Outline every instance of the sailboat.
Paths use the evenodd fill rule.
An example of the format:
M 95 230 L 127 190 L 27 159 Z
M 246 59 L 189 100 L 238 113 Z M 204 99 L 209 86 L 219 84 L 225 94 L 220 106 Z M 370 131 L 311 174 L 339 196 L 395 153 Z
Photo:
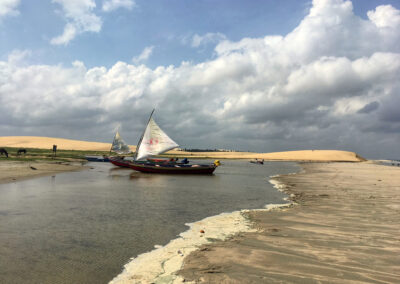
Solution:
M 121 155 L 125 155 L 131 153 L 131 151 L 129 147 L 126 143 L 121 137 L 118 130 L 117 130 L 115 135 L 113 141 L 110 151 L 111 154 L 112 150 L 114 152 Z M 105 156 L 85 156 L 86 160 L 87 160 L 91 162 L 110 162 L 109 157 Z
M 130 148 L 127 144 L 122 138 L 119 133 L 119 131 L 116 131 L 110 151 L 116 152 L 118 154 L 122 155 L 126 154 L 130 154 L 131 152 Z
M 152 117 L 154 112 L 154 109 L 151 114 L 146 127 L 139 141 L 134 157 L 133 161 L 129 161 L 119 157 L 110 157 L 110 162 L 117 166 L 129 168 L 138 171 L 148 173 L 186 174 L 212 174 L 219 164 L 217 161 L 212 164 L 190 164 L 162 162 L 155 162 L 151 160 L 144 160 L 150 157 L 162 154 L 172 149 L 179 147 L 179 145 L 168 136 L 157 124 Z

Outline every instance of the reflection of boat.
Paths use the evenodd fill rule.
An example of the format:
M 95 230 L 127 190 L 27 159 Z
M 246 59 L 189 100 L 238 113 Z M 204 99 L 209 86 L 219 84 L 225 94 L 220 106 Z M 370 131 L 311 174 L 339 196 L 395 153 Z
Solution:
M 219 164 L 218 160 L 212 164 L 189 164 L 165 162 L 167 163 L 156 161 L 144 161 L 146 158 L 164 153 L 179 146 L 179 145 L 166 135 L 155 122 L 152 117 L 154 110 L 151 114 L 146 128 L 137 146 L 137 149 L 133 161 L 128 161 L 118 157 L 110 157 L 110 162 L 120 167 L 124 167 L 133 169 L 137 171 L 148 173 L 188 174 L 212 174 Z
M 264 159 L 259 159 L 261 160 L 257 159 L 254 159 L 256 160 L 250 160 L 250 163 L 260 164 L 264 164 Z
M 92 162 L 109 162 L 109 161 L 108 157 L 104 156 L 85 156 L 86 160 Z

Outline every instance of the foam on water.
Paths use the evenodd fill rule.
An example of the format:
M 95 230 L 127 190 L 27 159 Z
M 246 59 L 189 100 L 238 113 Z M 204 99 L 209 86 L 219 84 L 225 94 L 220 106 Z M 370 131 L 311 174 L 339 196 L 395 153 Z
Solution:
M 124 266 L 124 270 L 109 283 L 111 284 L 142 283 L 183 283 L 184 279 L 175 274 L 181 269 L 185 257 L 197 249 L 202 245 L 210 243 L 217 240 L 225 240 L 238 233 L 245 232 L 253 232 L 257 230 L 252 227 L 251 223 L 243 214 L 253 210 L 242 210 L 229 213 L 223 213 L 216 216 L 209 217 L 197 222 L 188 224 L 189 230 L 180 234 L 178 238 L 170 241 L 167 245 L 163 246 L 156 245 L 154 250 L 139 255 Z M 291 206 L 291 202 L 282 204 L 267 204 L 264 209 L 257 209 L 253 211 L 268 211 L 280 209 Z M 278 191 L 284 191 L 285 185 L 272 177 L 279 177 L 277 176 L 271 176 L 269 181 Z
M 236 211 L 231 213 L 223 213 L 219 215 L 206 218 L 195 223 L 187 224 L 190 228 L 187 232 L 181 233 L 179 238 L 173 240 L 163 247 L 160 247 L 152 251 L 139 255 L 124 266 L 123 272 L 111 281 L 110 284 L 133 283 L 180 283 L 184 280 L 174 274 L 182 267 L 184 257 L 195 250 L 200 246 L 216 240 L 225 240 L 231 236 L 239 232 L 246 232 L 255 231 L 251 227 L 249 222 L 243 215 L 242 211 Z

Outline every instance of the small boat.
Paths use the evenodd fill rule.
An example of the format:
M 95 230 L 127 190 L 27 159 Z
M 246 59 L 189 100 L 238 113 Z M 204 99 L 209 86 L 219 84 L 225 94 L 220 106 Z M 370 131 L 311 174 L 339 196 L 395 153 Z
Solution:
M 132 153 L 129 146 L 128 145 L 122 138 L 120 135 L 118 130 L 117 130 L 115 135 L 113 141 L 110 151 L 116 152 L 117 154 L 124 155 Z
M 184 164 L 187 159 L 180 163 L 166 161 L 162 160 L 161 163 L 158 158 L 151 158 L 180 146 L 176 142 L 171 139 L 156 123 L 152 117 L 154 109 L 151 114 L 144 132 L 139 140 L 133 161 L 128 161 L 118 157 L 110 157 L 110 162 L 117 166 L 121 167 L 130 168 L 134 170 L 146 173 L 186 174 L 212 174 L 216 168 L 220 165 L 219 161 L 217 160 L 212 164 Z
M 109 162 L 109 158 L 105 156 L 85 156 L 85 158 L 87 161 L 94 162 Z
M 257 159 L 253 160 L 250 160 L 250 163 L 259 164 L 264 164 L 264 159 Z
M 123 159 L 119 157 L 110 157 L 110 162 L 117 166 L 126 168 L 130 168 L 134 170 L 146 173 L 174 174 L 212 174 L 217 167 L 219 163 L 209 164 L 175 164 L 171 163 L 161 164 L 156 162 L 144 161 L 128 161 Z

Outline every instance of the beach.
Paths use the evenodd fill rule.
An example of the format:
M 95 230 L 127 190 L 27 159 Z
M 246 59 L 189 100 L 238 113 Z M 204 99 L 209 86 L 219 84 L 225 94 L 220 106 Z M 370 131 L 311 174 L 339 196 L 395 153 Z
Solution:
M 399 283 L 400 275 L 400 218 L 400 168 L 379 165 L 364 161 L 364 163 L 302 163 L 303 171 L 297 174 L 274 177 L 280 189 L 288 194 L 293 205 L 283 209 L 278 208 L 272 211 L 260 210 L 249 211 L 248 216 L 257 231 L 240 233 L 225 241 L 218 241 L 203 246 L 185 258 L 183 267 L 178 273 L 180 282 L 209 283 Z
M 271 204 L 260 210 L 242 210 L 209 217 L 190 224 L 188 230 L 164 246 L 158 246 L 153 250 L 134 257 L 114 279 L 112 283 L 315 283 L 396 283 L 400 277 L 400 238 L 397 234 L 400 230 L 400 167 L 384 166 L 364 159 L 353 152 L 329 150 L 306 150 L 274 153 L 211 152 L 203 153 L 186 153 L 206 157 L 223 157 L 233 159 L 247 159 L 257 157 L 271 160 L 300 162 L 302 170 L 298 173 L 271 177 L 270 181 L 278 190 L 286 193 L 288 197 L 278 205 Z M 12 182 L 33 177 L 83 169 L 82 163 L 78 161 L 65 162 L 43 161 L 32 162 L 10 161 L 3 160 L 0 164 L 0 183 Z M 87 142 L 85 150 L 100 150 L 95 142 Z M 75 142 L 71 144 L 63 140 L 63 148 L 78 150 Z M 44 144 L 34 144 L 39 148 L 45 148 L 55 141 L 43 139 Z M 26 147 L 33 144 L 17 144 L 15 140 L 12 147 Z M 106 149 L 109 145 L 101 145 Z
M 4 161 L 4 160 L 0 162 L 0 183 L 8 183 L 31 178 L 49 175 L 53 175 L 58 173 L 70 171 L 75 171 L 85 169 L 81 162 L 64 162 L 40 161 L 36 162 L 32 161 Z

